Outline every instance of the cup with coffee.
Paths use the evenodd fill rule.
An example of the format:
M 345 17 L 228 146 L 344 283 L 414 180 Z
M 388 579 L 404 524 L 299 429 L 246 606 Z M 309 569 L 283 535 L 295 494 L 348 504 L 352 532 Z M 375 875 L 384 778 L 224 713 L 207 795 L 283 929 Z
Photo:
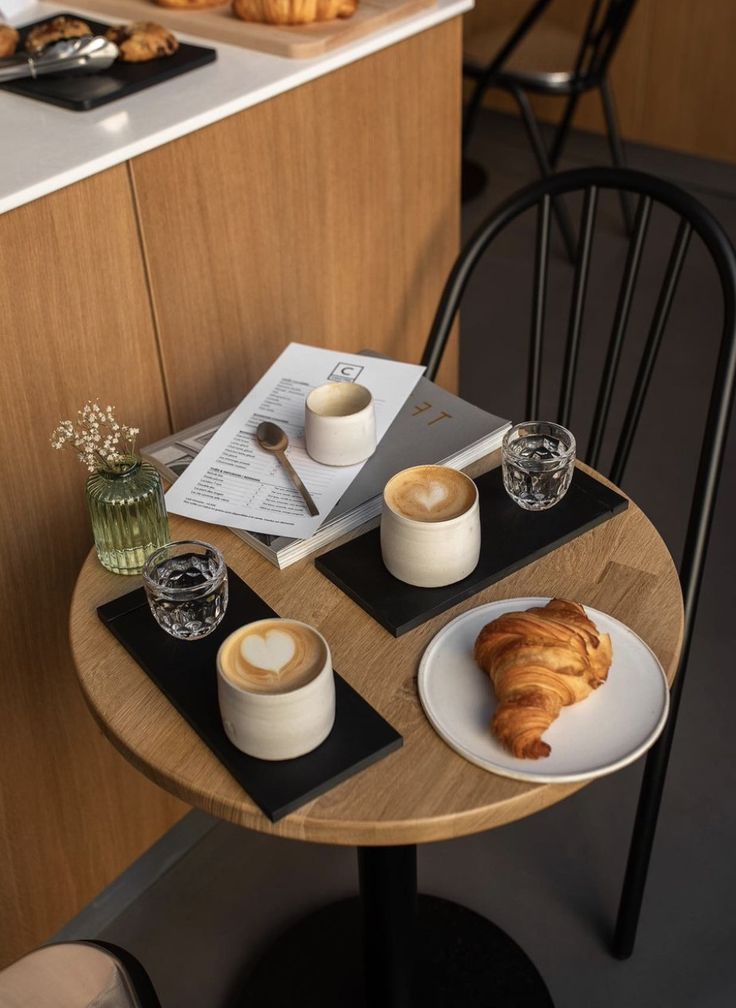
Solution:
M 217 653 L 218 695 L 223 725 L 230 741 L 241 751 L 264 760 L 283 760 L 305 755 L 326 740 L 333 726 L 335 715 L 335 689 L 330 650 L 324 637 L 314 628 L 296 620 L 273 618 L 247 624 L 230 634 L 221 645 Z
M 390 573 L 400 580 L 417 587 L 438 587 L 454 583 L 468 576 L 477 565 L 480 553 L 480 523 L 478 493 L 475 483 L 462 472 L 444 466 L 426 465 L 403 470 L 391 478 L 384 488 L 384 503 L 380 534 L 383 561 Z
M 305 443 L 308 454 L 317 462 L 333 466 L 346 466 L 366 461 L 376 450 L 376 429 L 373 397 L 369 389 L 353 382 L 329 382 L 312 390 L 307 397 L 305 404 Z

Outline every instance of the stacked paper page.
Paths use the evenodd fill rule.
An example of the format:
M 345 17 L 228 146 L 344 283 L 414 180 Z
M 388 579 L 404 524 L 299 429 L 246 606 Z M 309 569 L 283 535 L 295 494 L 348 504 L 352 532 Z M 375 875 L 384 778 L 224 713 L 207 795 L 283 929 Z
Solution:
M 325 466 L 311 460 L 304 447 L 304 406 L 307 395 L 314 388 L 329 381 L 352 381 L 368 387 L 374 397 L 377 440 L 379 444 L 422 375 L 423 367 L 390 361 L 382 358 L 345 353 L 291 343 L 283 353 L 206 444 L 165 497 L 169 511 L 199 520 L 256 533 L 302 539 L 312 537 L 362 470 L 364 464 L 341 467 Z M 260 449 L 255 436 L 256 427 L 265 419 L 281 426 L 289 437 L 289 459 L 308 489 L 321 514 L 310 517 L 303 500 L 275 456 Z

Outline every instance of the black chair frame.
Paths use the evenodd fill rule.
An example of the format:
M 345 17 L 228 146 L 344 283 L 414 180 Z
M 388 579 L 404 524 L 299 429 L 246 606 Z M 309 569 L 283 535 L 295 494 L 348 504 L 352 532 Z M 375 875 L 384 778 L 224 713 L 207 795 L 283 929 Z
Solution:
M 613 190 L 639 198 L 631 234 L 585 460 L 597 467 L 653 203 L 666 206 L 680 218 L 609 472 L 613 483 L 621 483 L 692 234 L 698 235 L 710 254 L 719 277 L 724 307 L 723 326 L 679 573 L 684 599 L 684 636 L 679 670 L 671 690 L 670 714 L 665 729 L 647 756 L 612 948 L 615 956 L 626 959 L 633 950 L 672 741 L 684 682 L 733 400 L 736 375 L 736 253 L 727 235 L 709 212 L 692 196 L 664 180 L 629 169 L 598 167 L 565 172 L 532 184 L 507 199 L 472 236 L 457 259 L 444 288 L 422 360 L 429 378 L 435 377 L 471 274 L 489 245 L 515 218 L 536 207 L 537 221 L 526 406 L 526 418 L 538 417 L 549 254 L 550 214 L 554 197 L 583 192 L 581 235 L 574 268 L 572 295 L 557 420 L 569 426 L 598 197 L 600 190 Z
M 593 0 L 572 70 L 568 73 L 524 73 L 504 70 L 504 65 L 526 35 L 535 25 L 553 0 L 535 0 L 500 50 L 483 69 L 464 62 L 463 74 L 475 80 L 475 86 L 465 110 L 463 121 L 463 151 L 475 126 L 484 95 L 491 88 L 503 89 L 512 95 L 518 106 L 542 177 L 548 177 L 556 170 L 581 95 L 589 90 L 599 89 L 613 165 L 623 168 L 625 160 L 613 97 L 607 75 L 610 64 L 637 0 Z M 549 148 L 547 150 L 526 91 L 567 98 L 564 110 Z M 575 243 L 568 216 L 561 205 L 555 204 L 555 211 L 570 259 L 575 256 Z M 632 229 L 632 215 L 627 199 L 622 194 L 622 210 L 627 231 Z

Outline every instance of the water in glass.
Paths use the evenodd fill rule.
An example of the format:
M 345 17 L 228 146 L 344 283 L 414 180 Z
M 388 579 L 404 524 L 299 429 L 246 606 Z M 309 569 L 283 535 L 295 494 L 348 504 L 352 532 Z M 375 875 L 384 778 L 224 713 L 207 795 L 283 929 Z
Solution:
M 504 447 L 503 460 L 503 476 L 505 489 L 515 502 L 526 510 L 544 510 L 556 504 L 568 490 L 574 470 L 574 449 L 571 458 L 570 443 L 551 433 L 526 433 L 520 432 L 520 436 L 512 440 Z
M 226 610 L 228 595 L 227 573 L 221 556 L 212 552 L 198 553 L 194 551 L 165 556 L 147 570 L 146 589 L 152 613 L 161 627 L 174 637 L 184 640 L 196 640 L 209 634 L 220 624 Z

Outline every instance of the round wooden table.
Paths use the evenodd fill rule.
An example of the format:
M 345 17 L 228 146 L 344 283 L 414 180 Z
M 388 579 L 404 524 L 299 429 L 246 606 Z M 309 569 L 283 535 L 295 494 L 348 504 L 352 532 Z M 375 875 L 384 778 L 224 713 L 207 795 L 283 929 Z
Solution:
M 678 665 L 683 629 L 682 599 L 676 569 L 664 542 L 645 516 L 632 501 L 627 510 L 400 638 L 395 639 L 316 570 L 310 558 L 280 572 L 228 530 L 171 516 L 171 533 L 175 539 L 200 538 L 218 545 L 233 570 L 280 615 L 312 623 L 328 638 L 338 672 L 404 736 L 404 747 L 274 824 L 266 818 L 97 617 L 96 607 L 138 586 L 140 580 L 112 575 L 102 568 L 92 551 L 82 568 L 72 601 L 69 634 L 84 696 L 103 731 L 130 762 L 166 790 L 210 814 L 264 833 L 301 840 L 358 847 L 366 940 L 368 1004 L 389 1008 L 410 1003 L 407 942 L 416 898 L 416 844 L 462 836 L 503 825 L 551 805 L 579 789 L 584 784 L 536 785 L 499 777 L 465 761 L 434 734 L 417 697 L 416 678 L 421 653 L 438 630 L 458 614 L 488 601 L 521 596 L 563 596 L 608 612 L 632 628 L 656 653 L 671 683 Z M 448 926 L 448 908 L 426 898 L 427 930 L 432 933 Z M 344 907 L 332 918 L 337 937 L 347 934 L 349 911 Z M 466 1006 L 517 1003 L 474 999 L 468 992 L 456 1002 Z M 498 461 L 491 455 L 470 471 L 475 476 Z M 323 951 L 328 919 L 322 916 L 319 946 Z M 552 1004 L 540 995 L 526 1004 Z M 480 956 L 487 942 L 477 942 Z M 280 1003 L 253 999 L 252 1004 Z M 476 927 L 468 920 L 461 931 Z M 325 993 L 319 1003 L 332 1004 Z

